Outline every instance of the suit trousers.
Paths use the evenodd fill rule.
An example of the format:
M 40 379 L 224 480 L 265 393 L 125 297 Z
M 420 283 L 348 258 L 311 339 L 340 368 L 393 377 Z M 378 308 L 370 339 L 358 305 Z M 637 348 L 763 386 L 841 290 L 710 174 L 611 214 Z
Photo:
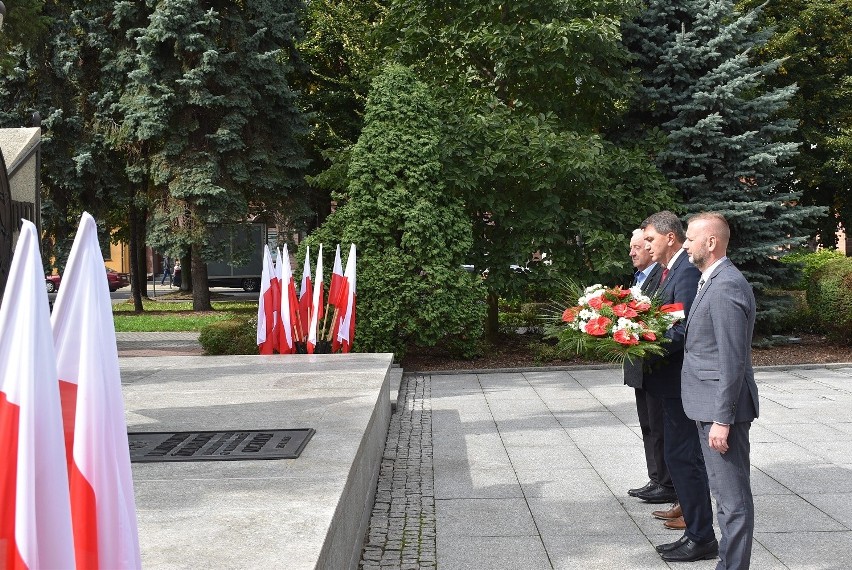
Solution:
M 664 459 L 664 432 L 663 411 L 661 401 L 644 390 L 636 388 L 635 393 L 637 412 L 642 435 L 648 474 L 651 481 L 667 488 L 673 487 L 670 475 Z
M 681 506 L 687 529 L 685 534 L 689 538 L 701 544 L 714 540 L 713 516 L 708 478 L 697 427 L 694 421 L 687 418 L 683 409 L 681 397 L 661 397 L 664 414 L 664 438 L 665 458 L 677 496 Z
M 750 449 L 749 434 L 751 422 L 736 423 L 731 425 L 728 437 L 728 450 L 724 455 L 709 447 L 709 433 L 712 423 L 704 422 L 697 422 L 706 467 L 712 492 L 717 504 L 717 518 L 721 535 L 719 543 L 719 562 L 716 570 L 748 570 L 752 551 L 755 513 L 750 481 Z

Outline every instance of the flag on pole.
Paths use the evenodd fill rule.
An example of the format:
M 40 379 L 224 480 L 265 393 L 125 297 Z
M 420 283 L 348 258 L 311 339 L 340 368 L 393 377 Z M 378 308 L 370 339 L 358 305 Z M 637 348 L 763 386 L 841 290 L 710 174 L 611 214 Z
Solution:
M 40 256 L 37 229 L 31 222 L 23 220 L 12 263 L 0 313 L 0 568 L 7 570 L 23 570 L 41 568 L 73 568 L 75 564 L 71 512 L 60 400 L 55 355 L 50 326 L 49 304 L 44 283 L 44 271 Z
M 356 248 L 355 244 L 351 244 L 344 275 L 347 285 L 347 294 L 346 309 L 342 313 L 336 337 L 338 342 L 342 345 L 342 351 L 346 353 L 350 352 L 355 333 L 356 309 Z
M 277 343 L 281 354 L 295 353 L 295 341 L 293 328 L 295 323 L 297 301 L 295 291 L 295 286 L 291 269 L 288 250 L 285 243 L 284 250 L 278 249 L 278 264 L 276 268 L 280 284 L 280 289 L 278 293 L 280 306 L 278 315 L 277 332 L 278 338 Z
M 345 293 L 344 288 L 345 284 L 345 280 L 341 263 L 340 248 L 339 243 L 336 248 L 335 256 L 331 280 L 328 296 L 328 304 L 339 308 L 341 303 L 345 301 Z
M 299 293 L 299 306 L 301 322 L 301 327 L 302 333 L 301 340 L 306 340 L 306 337 L 310 322 L 310 315 L 313 296 L 309 258 L 309 247 L 307 245 Z
M 323 318 L 323 296 L 324 290 L 323 275 L 322 252 L 322 244 L 320 244 L 313 287 L 313 295 L 311 309 L 311 320 L 308 328 L 307 351 L 309 354 L 313 354 L 315 350 L 317 342 L 317 332 L 319 320 Z
M 275 306 L 273 280 L 275 273 L 268 245 L 264 245 L 263 263 L 260 292 L 258 306 L 257 342 L 260 354 L 272 354 L 275 342 L 273 331 L 275 323 Z
M 67 450 L 69 457 L 68 471 L 76 564 L 79 569 L 139 569 L 141 565 L 136 512 L 125 413 L 109 287 L 104 277 L 104 261 L 98 241 L 96 221 L 87 213 L 83 213 L 69 257 L 51 318 Z

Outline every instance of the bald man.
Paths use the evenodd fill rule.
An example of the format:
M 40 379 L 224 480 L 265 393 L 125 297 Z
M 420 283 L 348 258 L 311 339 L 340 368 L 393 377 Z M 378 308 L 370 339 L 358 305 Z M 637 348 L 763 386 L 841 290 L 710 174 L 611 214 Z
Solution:
M 747 570 L 750 564 L 754 527 L 754 506 L 750 483 L 750 454 L 749 429 L 759 410 L 758 392 L 752 367 L 751 346 L 756 307 L 752 288 L 741 273 L 726 256 L 730 235 L 728 223 L 721 214 L 710 212 L 696 215 L 689 220 L 684 246 L 692 263 L 702 272 L 697 293 L 687 319 L 684 343 L 681 395 L 686 416 L 696 422 L 712 493 L 717 503 L 717 519 L 721 533 L 717 570 Z

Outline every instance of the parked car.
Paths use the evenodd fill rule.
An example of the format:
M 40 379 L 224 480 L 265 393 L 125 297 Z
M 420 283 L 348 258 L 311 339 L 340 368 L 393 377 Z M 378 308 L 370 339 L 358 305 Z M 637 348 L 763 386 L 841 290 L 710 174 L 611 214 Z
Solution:
M 109 268 L 105 268 L 107 280 L 110 292 L 114 292 L 121 288 L 130 284 L 129 274 L 117 272 Z M 47 293 L 53 293 L 58 291 L 61 281 L 61 275 L 45 275 Z

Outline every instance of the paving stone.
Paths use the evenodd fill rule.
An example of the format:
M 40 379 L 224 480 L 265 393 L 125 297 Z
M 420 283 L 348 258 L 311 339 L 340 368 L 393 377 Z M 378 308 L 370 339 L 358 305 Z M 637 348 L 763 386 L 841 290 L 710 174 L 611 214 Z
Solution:
M 435 507 L 432 455 L 432 419 L 429 380 L 421 376 L 403 378 L 400 384 L 397 410 L 392 417 L 377 486 L 376 502 L 372 511 L 368 543 L 362 554 L 361 570 L 395 569 L 400 570 L 436 569 L 436 550 Z

